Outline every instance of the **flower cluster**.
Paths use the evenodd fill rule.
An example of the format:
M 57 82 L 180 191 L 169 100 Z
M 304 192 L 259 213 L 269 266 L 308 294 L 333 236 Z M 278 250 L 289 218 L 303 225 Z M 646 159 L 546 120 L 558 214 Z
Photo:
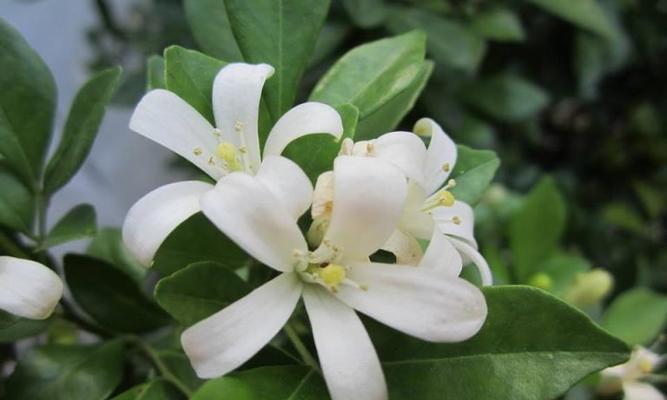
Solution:
M 480 289 L 458 276 L 465 262 L 476 263 L 484 284 L 491 284 L 491 274 L 477 247 L 473 234 L 473 212 L 469 205 L 455 199 L 451 190 L 456 184 L 449 176 L 456 162 L 456 146 L 434 121 L 424 118 L 415 125 L 415 132 L 391 132 L 370 141 L 343 140 L 331 170 L 318 177 L 315 187 L 297 164 L 280 154 L 290 142 L 304 135 L 327 133 L 340 140 L 344 126 L 335 108 L 311 101 L 292 108 L 274 125 L 260 152 L 258 121 L 263 82 L 272 75 L 273 68 L 265 64 L 253 65 L 238 63 L 228 65 L 219 72 L 213 84 L 213 106 L 216 128 L 177 95 L 165 90 L 150 91 L 139 104 L 130 123 L 132 129 L 188 159 L 217 182 L 213 185 L 195 180 L 162 186 L 139 200 L 131 209 L 122 228 L 126 246 L 146 265 L 150 265 L 159 246 L 178 225 L 199 211 L 257 261 L 276 271 L 276 276 L 238 301 L 183 331 L 181 344 L 200 378 L 219 377 L 239 367 L 269 342 L 287 322 L 302 297 L 309 318 L 321 368 L 333 399 L 387 399 L 387 392 L 381 365 L 357 311 L 409 335 L 431 342 L 454 342 L 468 339 L 479 331 L 488 314 L 484 297 Z M 375 262 L 373 256 L 381 250 L 394 254 L 396 263 Z M 304 235 L 297 223 L 310 209 L 311 227 Z M 428 149 L 420 136 L 431 137 Z

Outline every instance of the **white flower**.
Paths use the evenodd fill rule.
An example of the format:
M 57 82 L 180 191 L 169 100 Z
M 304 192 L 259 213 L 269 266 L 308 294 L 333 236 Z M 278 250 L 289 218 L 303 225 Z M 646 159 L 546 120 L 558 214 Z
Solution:
M 242 365 L 273 338 L 290 318 L 300 297 L 304 299 L 321 365 L 331 395 L 334 400 L 382 400 L 388 398 L 381 366 L 369 337 L 354 310 L 361 312 L 391 327 L 424 340 L 438 342 L 462 341 L 474 335 L 484 323 L 487 311 L 484 296 L 477 287 L 456 276 L 462 266 L 436 263 L 438 248 L 429 249 L 420 266 L 375 263 L 368 260 L 387 240 L 392 233 L 400 216 L 407 191 L 405 176 L 396 168 L 376 159 L 342 156 L 335 160 L 332 176 L 333 201 L 331 218 L 320 246 L 311 252 L 297 224 L 298 217 L 307 210 L 313 188 L 303 172 L 294 164 L 285 159 L 285 167 L 293 169 L 293 178 L 279 185 L 256 176 L 234 173 L 220 180 L 214 189 L 201 197 L 202 210 L 223 232 L 257 260 L 279 272 L 278 276 L 226 308 L 187 329 L 181 337 L 183 347 L 198 375 L 205 379 L 223 375 Z
M 612 395 L 622 391 L 624 392 L 624 400 L 664 400 L 667 398 L 656 388 L 650 384 L 642 381 L 642 380 L 652 373 L 665 358 L 642 347 L 638 346 L 634 350 L 629 361 L 624 364 L 605 369 L 602 373 L 602 380 L 598 390 L 604 394 Z
M 212 125 L 192 107 L 174 93 L 160 89 L 154 90 L 145 95 L 137 106 L 130 122 L 130 129 L 166 147 L 193 163 L 216 181 L 230 172 L 241 171 L 251 174 L 257 174 L 261 168 L 260 143 L 258 132 L 259 106 L 264 82 L 275 72 L 272 66 L 265 64 L 254 65 L 241 63 L 232 63 L 222 68 L 215 78 L 212 91 L 212 106 L 217 127 Z M 199 197 L 213 186 L 199 181 L 187 181 L 166 185 L 151 192 L 137 202 L 130 210 L 123 227 L 123 238 L 129 249 L 144 265 L 149 265 L 160 245 L 175 228 L 188 218 L 199 211 Z M 322 103 L 308 102 L 294 107 L 282 116 L 271 130 L 263 147 L 263 157 L 279 156 L 290 142 L 302 136 L 317 133 L 327 133 L 339 139 L 343 132 L 342 121 L 335 109 Z M 264 166 L 262 173 L 275 175 L 271 179 L 282 180 L 290 177 L 280 177 L 281 169 L 273 170 L 274 166 L 280 167 L 281 163 L 275 162 L 271 165 Z
M 42 264 L 29 260 L 0 255 L 0 308 L 14 315 L 26 318 L 42 320 L 50 316 L 62 296 L 63 290 L 63 285 L 58 275 Z
M 406 204 L 397 229 L 382 248 L 395 254 L 399 263 L 417 264 L 423 255 L 418 240 L 438 240 L 441 246 L 449 247 L 448 253 L 453 257 L 462 258 L 464 263 L 472 262 L 477 265 L 484 285 L 491 285 L 492 277 L 488 264 L 478 251 L 474 233 L 474 214 L 472 208 L 464 202 L 456 200 L 450 189 L 456 185 L 453 180 L 448 180 L 457 160 L 457 149 L 455 144 L 445 133 L 439 125 L 429 118 L 423 118 L 415 124 L 414 130 L 419 136 L 431 136 L 428 150 L 419 137 L 409 132 L 392 132 L 381 136 L 373 140 L 354 143 L 349 139 L 344 140 L 340 154 L 379 158 L 398 167 L 410 181 Z M 319 215 L 313 214 L 314 220 L 318 222 L 322 220 Z M 327 202 L 321 196 L 320 201 Z M 320 210 L 314 206 L 313 211 Z M 316 192 L 321 188 L 317 185 Z

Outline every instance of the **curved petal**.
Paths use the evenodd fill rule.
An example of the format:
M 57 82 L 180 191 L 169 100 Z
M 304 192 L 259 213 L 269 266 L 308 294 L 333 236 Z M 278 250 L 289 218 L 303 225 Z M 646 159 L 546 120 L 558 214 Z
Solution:
M 454 342 L 466 340 L 476 334 L 482 326 L 486 318 L 487 310 L 485 299 L 482 293 L 477 287 L 462 279 L 438 270 L 393 264 L 367 263 L 358 263 L 350 266 L 347 278 L 368 289 L 364 290 L 348 285 L 339 286 L 336 296 L 351 307 L 393 328 L 426 341 L 439 342 Z
M 434 228 L 434 222 L 431 215 L 421 211 L 427 196 L 423 188 L 414 182 L 409 182 L 408 192 L 405 204 L 399 223 L 400 229 L 419 239 L 428 240 L 431 238 Z
M 424 162 L 426 154 L 426 148 L 423 141 L 413 133 L 398 131 L 385 134 L 379 137 L 373 142 L 371 154 L 387 161 L 398 167 L 407 177 L 416 181 L 417 183 L 422 184 L 424 180 Z
M 371 341 L 363 325 L 353 309 L 342 303 L 323 288 L 312 285 L 306 285 L 303 293 L 305 305 L 310 321 L 319 359 L 330 394 L 333 400 L 363 399 L 368 400 L 386 400 L 388 397 L 386 385 L 381 365 Z
M 437 230 L 434 230 L 432 238 L 418 267 L 425 268 L 429 268 L 442 271 L 451 276 L 459 277 L 463 266 L 462 257 L 454 246 L 445 235 Z
M 260 162 L 260 154 L 258 132 L 259 109 L 262 89 L 266 79 L 273 75 L 274 71 L 272 66 L 265 64 L 259 64 L 255 65 L 242 63 L 232 63 L 227 65 L 219 71 L 213 83 L 212 96 L 213 109 L 217 127 L 223 136 L 244 152 L 243 160 L 246 171 L 254 173 L 258 170 Z
M 145 266 L 150 266 L 157 251 L 163 242 L 173 230 L 190 217 L 201 210 L 199 203 L 200 197 L 215 187 L 205 182 L 195 181 L 185 181 L 166 185 L 152 191 L 143 197 L 132 206 L 125 219 L 122 230 L 123 241 L 132 254 Z
M 52 313 L 63 294 L 63 284 L 57 274 L 42 264 L 33 261 L 6 256 L 0 256 L 0 308 L 10 313 L 21 317 L 33 319 L 45 319 Z
M 650 384 L 636 381 L 631 381 L 623 383 L 624 395 L 624 400 L 665 400 L 666 398 L 659 390 Z
M 346 259 L 363 260 L 382 247 L 393 233 L 401 213 L 407 192 L 407 183 L 404 175 L 395 167 L 379 159 L 348 156 L 338 156 L 334 163 L 334 195 L 332 215 L 329 227 L 325 235 L 325 240 L 340 248 Z
M 200 203 L 204 214 L 224 233 L 248 253 L 261 262 L 279 271 L 290 271 L 294 270 L 297 253 L 305 254 L 307 250 L 306 242 L 287 206 L 256 178 L 244 173 L 233 173 L 220 180 L 214 190 L 208 192 L 201 198 Z
M 146 94 L 138 104 L 130 120 L 130 129 L 158 143 L 183 157 L 194 164 L 214 179 L 218 179 L 226 173 L 221 166 L 216 164 L 216 147 L 218 142 L 214 127 L 192 107 L 174 93 L 161 89 L 156 89 Z
M 431 211 L 432 218 L 440 231 L 445 234 L 459 238 L 463 240 L 473 247 L 477 249 L 477 243 L 474 237 L 474 213 L 472 208 L 466 203 L 459 201 L 455 201 L 451 207 L 442 206 L 438 207 Z
M 413 236 L 407 235 L 399 230 L 396 229 L 387 242 L 383 245 L 382 249 L 390 252 L 396 256 L 396 263 L 417 266 L 422 258 L 423 252 L 419 243 Z
M 424 188 L 428 194 L 433 193 L 442 186 L 449 176 L 456 163 L 457 157 L 457 149 L 455 144 L 451 139 L 435 121 L 429 118 L 421 118 L 415 125 L 413 131 L 422 136 L 430 136 L 431 138 L 426 154 L 426 158 L 424 168 Z
M 225 374 L 240 366 L 260 350 L 280 331 L 291 315 L 302 293 L 302 283 L 294 273 L 286 273 L 280 275 L 229 306 L 185 330 L 181 336 L 181 344 L 199 378 L 214 378 Z
M 256 176 L 271 192 L 285 204 L 291 214 L 297 219 L 310 208 L 313 192 L 313 187 L 309 179 L 297 164 L 286 158 L 278 156 L 270 156 L 263 160 Z
M 483 286 L 493 285 L 493 278 L 491 270 L 488 264 L 482 255 L 474 248 L 464 241 L 450 236 L 447 240 L 458 250 L 463 257 L 464 264 L 471 262 L 475 264 L 480 274 Z
M 312 219 L 316 219 L 322 217 L 329 218 L 333 207 L 334 179 L 333 171 L 326 171 L 318 176 L 313 193 L 311 212 Z
M 321 133 L 329 134 L 333 136 L 338 140 L 343 135 L 343 127 L 341 117 L 335 109 L 328 105 L 317 102 L 308 102 L 296 106 L 285 113 L 276 123 L 270 132 L 264 145 L 263 156 L 280 155 L 290 142 L 303 136 Z

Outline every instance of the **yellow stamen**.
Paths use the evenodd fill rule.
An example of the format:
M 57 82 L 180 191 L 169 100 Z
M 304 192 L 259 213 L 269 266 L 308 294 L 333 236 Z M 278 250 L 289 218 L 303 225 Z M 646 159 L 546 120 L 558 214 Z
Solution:
M 458 216 L 454 216 L 452 219 L 452 222 L 457 225 L 460 225 L 461 224 L 461 220 Z
M 450 207 L 454 205 L 455 201 L 455 196 L 449 191 L 445 190 L 438 193 L 438 197 L 439 205 L 447 207 Z
M 346 276 L 346 271 L 344 267 L 338 264 L 329 263 L 318 271 L 318 274 L 326 286 L 335 291 L 340 284 L 345 280 Z
M 238 158 L 239 151 L 237 150 L 236 146 L 229 142 L 223 142 L 218 145 L 217 150 L 217 154 L 226 164 L 230 171 L 239 171 L 244 170 Z
M 197 156 L 200 156 L 203 152 L 203 150 L 199 147 L 197 147 L 193 149 L 193 154 Z
M 449 172 L 450 170 L 450 165 L 449 163 L 445 163 L 442 167 L 443 172 Z

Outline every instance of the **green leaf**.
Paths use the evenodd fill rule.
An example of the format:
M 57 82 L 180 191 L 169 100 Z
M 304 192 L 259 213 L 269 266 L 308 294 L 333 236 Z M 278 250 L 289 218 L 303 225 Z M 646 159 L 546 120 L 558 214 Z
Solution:
M 520 20 L 514 12 L 508 9 L 502 8 L 479 13 L 474 15 L 471 24 L 471 28 L 482 37 L 491 40 L 506 42 L 523 41 L 525 38 L 525 33 Z
M 185 0 L 184 4 L 186 17 L 195 39 L 204 52 L 213 57 L 230 62 L 243 61 L 243 57 L 232 32 L 225 5 L 225 0 Z
M 39 56 L 20 35 L 17 31 L 0 18 L 0 92 L 0 153 L 6 162 L 24 182 L 30 188 L 34 188 L 40 175 L 50 139 L 56 103 L 56 91 L 54 79 L 47 66 Z
M 384 0 L 343 0 L 342 3 L 350 18 L 356 26 L 366 29 L 374 27 L 382 23 L 387 14 L 387 9 Z
M 198 378 L 190 363 L 189 359 L 180 351 L 167 350 L 158 352 L 158 356 L 162 361 L 167 369 L 192 391 L 198 389 L 204 382 L 204 380 Z
M 545 176 L 531 191 L 526 198 L 520 210 L 515 214 L 510 222 L 509 231 L 510 246 L 514 260 L 515 274 L 520 282 L 527 282 L 538 270 L 539 264 L 550 256 L 558 246 L 566 224 L 566 211 L 565 202 L 553 179 Z
M 388 102 L 408 87 L 420 73 L 424 59 L 426 37 L 423 33 L 415 31 L 401 35 L 372 42 L 353 48 L 337 61 L 320 80 L 310 96 L 310 100 L 323 102 L 334 106 L 348 103 L 356 106 L 359 110 L 361 120 Z
M 153 55 L 148 58 L 147 63 L 147 91 L 158 89 L 166 89 L 165 74 L 165 62 L 163 57 L 157 55 Z
M 31 233 L 34 217 L 33 213 L 34 209 L 34 199 L 29 189 L 11 172 L 3 168 L 2 164 L 0 164 L 0 202 L 0 224 L 14 230 L 26 233 Z
M 603 316 L 602 326 L 610 332 L 632 345 L 647 345 L 660 334 L 667 321 L 667 297 L 644 288 L 634 288 L 619 295 L 611 304 Z
M 72 346 L 56 345 L 50 345 L 36 348 L 20 361 L 15 371 L 7 383 L 7 395 L 13 400 L 103 400 L 109 397 L 121 380 L 123 371 L 123 360 L 124 344 L 118 340 L 113 340 L 100 345 L 76 345 Z
M 110 100 L 117 86 L 121 71 L 120 66 L 102 71 L 89 80 L 78 92 L 72 104 L 59 145 L 48 164 L 45 173 L 44 189 L 46 193 L 52 193 L 62 187 L 71 179 L 81 166 L 89 153 L 95 139 L 107 105 Z
M 289 144 L 283 153 L 284 156 L 293 160 L 298 164 L 314 183 L 320 174 L 333 169 L 333 161 L 338 154 L 340 149 L 341 141 L 345 138 L 354 138 L 354 134 L 357 126 L 358 114 L 358 109 L 354 106 L 350 104 L 345 104 L 340 106 L 336 107 L 340 115 L 343 122 L 344 132 L 340 141 L 335 140 L 331 135 L 325 134 L 308 135 L 300 138 Z
M 247 264 L 250 258 L 245 252 L 226 236 L 202 214 L 198 213 L 186 221 L 173 231 L 163 243 L 156 254 L 153 266 L 163 276 L 168 276 L 181 269 L 193 263 L 203 261 L 211 261 L 220 263 L 232 268 L 239 268 Z
M 0 331 L 17 323 L 20 319 L 20 317 L 16 316 L 13 315 L 3 310 L 0 310 Z
M 457 20 L 439 16 L 433 13 L 416 8 L 405 8 L 399 7 L 392 10 L 388 23 L 390 30 L 397 33 L 403 32 L 412 29 L 423 29 L 428 37 L 428 52 L 437 64 L 468 73 L 474 73 L 478 68 L 486 51 L 486 43 L 476 32 Z
M 561 0 L 557 1 L 549 0 L 527 0 L 527 1 L 560 18 L 578 27 L 585 29 L 602 36 L 608 38 L 612 37 L 614 33 L 614 28 L 606 13 L 597 0 Z
M 321 28 L 329 8 L 329 0 L 259 0 L 251 2 L 244 0 L 224 0 L 232 30 L 245 61 L 252 63 L 267 63 L 275 67 L 275 74 L 265 84 L 264 95 L 269 112 L 274 122 L 288 110 L 294 102 L 299 82 L 312 53 Z
M 0 343 L 12 343 L 25 338 L 33 337 L 46 331 L 50 327 L 54 320 L 53 316 L 45 320 L 32 320 L 30 319 L 17 317 L 0 310 L 0 314 L 3 314 L 2 318 L 5 324 L 4 328 L 0 328 Z
M 540 262 L 536 273 L 545 273 L 549 278 L 550 282 L 550 286 L 547 290 L 551 293 L 562 298 L 571 287 L 575 280 L 578 274 L 591 270 L 591 265 L 587 260 L 575 255 L 558 253 L 541 263 Z
M 99 259 L 103 260 L 124 272 L 134 280 L 137 285 L 142 284 L 147 273 L 147 269 L 137 261 L 135 257 L 126 248 L 122 240 L 122 235 L 120 229 L 112 228 L 105 228 L 98 231 L 86 250 L 86 254 Z
M 174 394 L 174 391 L 166 381 L 160 380 L 153 380 L 153 381 L 140 385 L 134 387 L 111 399 L 112 400 L 179 400 L 181 397 Z
M 230 269 L 223 265 L 210 262 L 201 262 L 190 265 L 159 281 L 155 289 L 155 298 L 160 306 L 168 312 L 180 323 L 185 326 L 189 326 L 219 311 L 249 292 L 249 286 Z
M 492 117 L 504 122 L 515 122 L 532 117 L 548 105 L 549 99 L 548 94 L 541 88 L 519 76 L 506 73 L 495 76 L 484 78 L 473 83 L 463 90 L 463 99 L 467 104 Z
M 419 72 L 408 86 L 389 101 L 359 122 L 355 136 L 357 140 L 362 140 L 371 139 L 388 132 L 393 131 L 409 111 L 414 107 L 415 103 L 425 86 L 433 70 L 433 62 L 427 60 L 422 65 Z
M 82 204 L 73 208 L 64 216 L 56 224 L 48 234 L 44 242 L 38 249 L 46 249 L 71 241 L 81 239 L 92 236 L 97 232 L 95 208 L 88 204 Z
M 475 150 L 463 145 L 457 145 L 458 154 L 456 163 L 452 172 L 451 177 L 455 179 L 456 185 L 451 191 L 457 199 L 465 202 L 473 206 L 481 199 L 500 165 L 500 161 L 495 152 L 488 150 Z
M 193 50 L 189 50 L 178 46 L 171 46 L 164 51 L 165 66 L 165 80 L 167 89 L 173 92 L 187 102 L 214 125 L 214 120 L 212 108 L 212 88 L 215 77 L 220 70 L 226 63 Z
M 141 290 L 128 275 L 104 261 L 86 256 L 70 254 L 64 257 L 64 267 L 66 280 L 73 296 L 82 309 L 100 325 L 114 332 L 140 333 L 150 331 L 163 326 L 168 320 L 161 310 L 144 295 Z
M 350 26 L 339 22 L 331 21 L 327 21 L 323 26 L 308 64 L 310 67 L 318 65 L 335 52 L 342 44 L 350 32 Z

